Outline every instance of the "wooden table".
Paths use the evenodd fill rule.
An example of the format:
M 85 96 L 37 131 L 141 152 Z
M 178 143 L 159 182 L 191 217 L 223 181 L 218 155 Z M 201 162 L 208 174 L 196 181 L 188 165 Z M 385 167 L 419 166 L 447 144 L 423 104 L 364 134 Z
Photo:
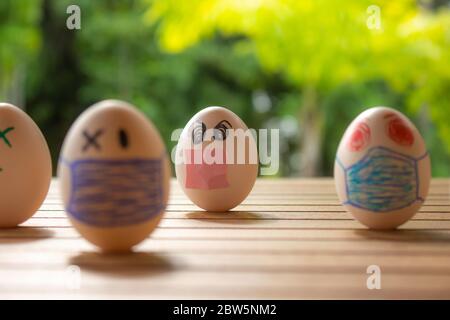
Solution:
M 55 180 L 44 204 L 34 217 L 19 228 L 0 231 L 0 298 L 99 298 L 198 299 L 261 298 L 274 299 L 335 298 L 450 298 L 450 180 L 435 179 L 432 184 L 431 193 L 421 212 L 397 231 L 387 232 L 368 231 L 339 206 L 332 179 L 274 180 L 257 180 L 255 188 L 246 201 L 232 212 L 225 214 L 211 214 L 200 210 L 185 197 L 176 182 L 172 180 L 172 192 L 167 212 L 158 229 L 133 254 L 114 256 L 101 255 L 72 228 L 65 216 Z M 369 265 L 378 265 L 381 270 L 381 290 L 369 290 L 366 283 L 369 276 L 366 272 Z

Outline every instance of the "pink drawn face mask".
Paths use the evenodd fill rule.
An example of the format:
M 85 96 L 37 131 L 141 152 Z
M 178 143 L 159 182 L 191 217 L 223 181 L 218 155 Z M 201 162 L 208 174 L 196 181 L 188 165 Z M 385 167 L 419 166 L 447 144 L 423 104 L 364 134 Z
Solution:
M 203 153 L 200 158 L 201 149 L 188 149 L 184 150 L 186 174 L 186 188 L 207 190 L 225 188 L 229 186 L 227 178 L 227 168 L 225 150 L 223 152 L 223 161 L 216 163 L 205 162 Z M 213 150 L 210 155 L 214 156 L 215 150 Z

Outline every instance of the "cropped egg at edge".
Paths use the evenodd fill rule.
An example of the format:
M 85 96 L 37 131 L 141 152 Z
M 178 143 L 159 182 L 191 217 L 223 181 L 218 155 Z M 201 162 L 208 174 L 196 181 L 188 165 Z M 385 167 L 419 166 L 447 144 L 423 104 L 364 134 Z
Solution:
M 30 218 L 39 208 L 43 202 L 48 192 L 52 175 L 51 157 L 47 143 L 39 128 L 26 113 L 17 107 L 6 103 L 0 103 L 0 224 L 1 228 L 14 227 Z
M 258 174 L 258 154 L 255 139 L 243 121 L 234 112 L 222 107 L 207 107 L 194 115 L 182 131 L 176 150 L 177 159 L 175 167 L 177 179 L 182 189 L 192 202 L 205 210 L 215 212 L 222 212 L 232 209 L 241 203 L 252 190 Z
M 374 107 L 363 112 L 349 125 L 338 147 L 334 171 L 336 189 L 343 206 L 359 221 L 371 229 L 393 229 L 408 221 L 420 209 L 428 194 L 431 176 L 431 169 L 430 158 L 424 141 L 420 133 L 411 121 L 401 113 L 393 109 L 385 107 Z
M 156 227 L 161 219 L 168 200 L 170 177 L 170 165 L 164 144 L 157 130 L 144 114 L 128 103 L 116 100 L 106 100 L 93 105 L 80 115 L 69 130 L 62 148 L 58 169 L 58 175 L 60 179 L 60 187 L 66 211 L 71 222 L 80 234 L 89 241 L 107 252 L 115 252 L 128 251 L 146 238 Z

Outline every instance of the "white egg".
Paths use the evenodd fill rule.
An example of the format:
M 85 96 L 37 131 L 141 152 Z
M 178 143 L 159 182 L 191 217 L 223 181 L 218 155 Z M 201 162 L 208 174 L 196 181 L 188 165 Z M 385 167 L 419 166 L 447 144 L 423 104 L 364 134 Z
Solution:
M 50 152 L 45 139 L 38 127 L 28 115 L 17 107 L 10 104 L 0 103 L 0 227 L 15 227 L 28 219 L 38 210 L 45 198 L 49 189 L 52 175 L 52 168 Z
M 219 212 L 230 210 L 240 204 L 248 195 L 252 189 L 258 174 L 258 157 L 256 143 L 251 132 L 242 120 L 230 110 L 222 107 L 208 107 L 195 114 L 185 127 L 182 133 L 177 146 L 177 154 L 180 160 L 176 165 L 176 171 L 177 179 L 186 195 L 197 205 L 205 210 Z
M 409 220 L 420 208 L 428 195 L 431 174 L 430 158 L 424 141 L 420 133 L 411 121 L 401 113 L 393 109 L 385 107 L 376 107 L 367 110 L 359 115 L 348 127 L 339 145 L 336 158 L 334 174 L 337 193 L 344 207 L 358 220 L 363 224 L 374 229 L 390 229 L 395 228 Z
M 72 223 L 82 236 L 105 251 L 115 252 L 128 250 L 148 237 L 158 224 L 163 214 L 168 200 L 170 176 L 169 162 L 164 144 L 156 128 L 142 113 L 128 103 L 115 100 L 107 100 L 90 107 L 75 121 L 65 139 L 61 153 L 58 171 L 62 196 L 66 211 Z

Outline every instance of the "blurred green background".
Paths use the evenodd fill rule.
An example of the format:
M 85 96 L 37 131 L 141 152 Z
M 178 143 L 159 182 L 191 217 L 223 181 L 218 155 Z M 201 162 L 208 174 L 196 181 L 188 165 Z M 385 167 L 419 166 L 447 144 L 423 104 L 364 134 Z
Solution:
M 407 114 L 416 124 L 426 140 L 432 156 L 434 176 L 450 176 L 450 3 L 446 1 L 284 0 L 69 0 L 0 0 L 0 99 L 23 107 L 33 118 L 45 134 L 55 159 L 65 135 L 73 120 L 89 105 L 106 98 L 119 98 L 133 103 L 148 115 L 159 129 L 169 149 L 173 147 L 170 137 L 174 129 L 183 127 L 196 111 L 210 105 L 228 106 L 252 128 L 279 128 L 281 132 L 281 166 L 278 176 L 314 176 L 331 175 L 337 145 L 347 125 L 364 109 L 378 105 L 391 106 Z M 69 30 L 66 26 L 67 6 L 77 4 L 81 10 L 81 30 Z

